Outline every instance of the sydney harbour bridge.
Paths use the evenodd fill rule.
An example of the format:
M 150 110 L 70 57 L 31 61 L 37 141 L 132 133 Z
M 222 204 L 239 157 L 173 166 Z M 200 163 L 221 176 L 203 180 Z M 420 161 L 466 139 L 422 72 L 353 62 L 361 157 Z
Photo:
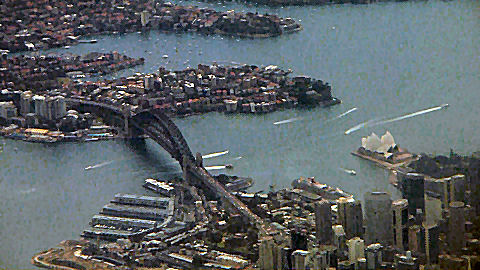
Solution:
M 190 184 L 198 187 L 219 199 L 228 209 L 239 214 L 249 222 L 255 225 L 263 234 L 272 233 L 272 228 L 267 228 L 262 219 L 251 211 L 247 206 L 236 197 L 227 191 L 224 186 L 215 179 L 203 166 L 202 158 L 200 154 L 194 156 L 183 135 L 173 121 L 163 111 L 156 109 L 137 111 L 132 111 L 127 105 L 124 109 L 117 106 L 98 102 L 78 99 L 69 98 L 65 99 L 69 106 L 85 112 L 89 112 L 103 118 L 107 123 L 112 124 L 119 128 L 125 137 L 137 137 L 141 135 L 146 135 L 161 146 L 175 159 L 180 163 L 185 180 Z

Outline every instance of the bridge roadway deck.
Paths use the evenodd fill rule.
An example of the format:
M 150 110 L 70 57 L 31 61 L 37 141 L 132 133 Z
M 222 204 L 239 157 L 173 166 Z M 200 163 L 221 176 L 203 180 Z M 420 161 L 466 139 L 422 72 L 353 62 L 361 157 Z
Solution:
M 87 105 L 91 106 L 104 108 L 114 112 L 117 113 L 121 114 L 122 113 L 122 109 L 117 106 L 116 106 L 109 104 L 93 101 L 88 100 L 84 100 L 72 98 L 65 98 L 65 102 L 67 103 L 74 104 L 80 104 Z
M 200 179 L 219 196 L 223 199 L 227 201 L 242 215 L 247 218 L 252 223 L 256 225 L 259 230 L 266 234 L 266 230 L 264 222 L 260 217 L 255 214 L 242 202 L 235 196 L 226 190 L 224 186 L 215 179 L 207 172 L 205 168 L 193 165 L 188 166 L 190 172 L 197 176 Z

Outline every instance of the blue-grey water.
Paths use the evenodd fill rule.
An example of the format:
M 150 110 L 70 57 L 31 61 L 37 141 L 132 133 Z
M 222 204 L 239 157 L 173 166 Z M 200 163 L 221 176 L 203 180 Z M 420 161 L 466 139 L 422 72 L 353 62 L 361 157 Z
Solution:
M 216 36 L 203 36 L 192 33 L 179 35 L 158 33 L 99 36 L 97 44 L 84 44 L 54 51 L 78 53 L 115 50 L 136 57 L 146 57 L 145 65 L 115 74 L 120 77 L 136 71 L 155 72 L 160 64 L 175 69 L 212 61 L 261 64 L 272 64 L 330 82 L 335 95 L 344 101 L 341 105 L 323 109 L 281 111 L 265 115 L 227 115 L 215 113 L 175 120 L 193 150 L 205 153 L 230 150 L 228 155 L 204 161 L 207 165 L 234 164 L 233 174 L 253 177 L 256 182 L 252 190 L 267 190 L 272 183 L 277 188 L 289 186 L 292 179 L 301 176 L 315 176 L 318 181 L 337 186 L 361 199 L 367 190 L 389 190 L 394 198 L 400 196 L 388 182 L 388 173 L 363 160 L 354 157 L 349 153 L 359 146 L 361 137 L 373 132 L 382 134 L 389 129 L 399 145 L 417 153 L 424 152 L 442 154 L 448 153 L 451 148 L 460 153 L 467 154 L 479 149 L 480 53 L 480 5 L 478 1 L 460 0 L 456 1 L 416 1 L 400 3 L 276 8 L 256 7 L 233 3 L 196 3 L 218 9 L 252 10 L 274 13 L 301 21 L 304 31 L 271 39 L 250 40 Z M 0 139 L 3 148 L 0 154 L 0 268 L 31 268 L 30 259 L 34 253 L 54 246 L 62 240 L 78 238 L 92 216 L 118 192 L 148 193 L 140 187 L 146 177 L 169 178 L 180 172 L 179 166 L 160 147 L 149 141 L 140 149 L 119 141 L 79 144 L 73 143 L 48 146 Z M 342 132 L 357 124 L 371 119 L 395 117 L 444 103 L 450 103 L 449 108 L 401 121 L 359 130 L 347 136 Z M 303 120 L 281 125 L 272 125 L 277 121 L 300 116 Z M 339 119 L 326 121 L 354 107 L 358 110 Z M 357 170 L 357 176 L 353 177 L 341 171 L 340 167 Z M 85 171 L 85 167 L 101 163 L 97 168 Z M 161 58 L 168 53 L 169 59 Z

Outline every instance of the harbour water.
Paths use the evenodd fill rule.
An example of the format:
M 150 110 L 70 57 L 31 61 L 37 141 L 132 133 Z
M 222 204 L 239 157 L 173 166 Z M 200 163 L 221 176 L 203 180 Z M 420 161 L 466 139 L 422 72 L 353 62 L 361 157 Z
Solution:
M 342 104 L 330 108 L 287 110 L 265 115 L 227 115 L 215 113 L 175 120 L 193 150 L 204 154 L 229 150 L 229 154 L 205 160 L 205 165 L 233 164 L 234 170 L 214 171 L 252 177 L 256 181 L 252 191 L 268 190 L 270 185 L 279 188 L 289 186 L 293 179 L 300 176 L 315 176 L 317 181 L 339 187 L 361 199 L 364 192 L 372 190 L 388 190 L 396 197 L 400 196 L 388 182 L 389 173 L 349 154 L 359 146 L 361 137 L 373 132 L 382 135 L 387 128 L 393 134 L 398 144 L 416 153 L 447 153 L 452 149 L 464 155 L 477 150 L 480 144 L 479 125 L 480 48 L 479 1 L 438 1 L 434 0 L 364 5 L 339 5 L 335 6 L 272 8 L 247 6 L 236 3 L 196 3 L 216 8 L 275 13 L 298 20 L 303 24 L 304 31 L 271 39 L 241 39 L 216 36 L 206 37 L 194 33 L 176 34 L 150 33 L 91 37 L 99 41 L 94 44 L 84 44 L 54 51 L 79 53 L 116 50 L 132 57 L 145 57 L 145 65 L 133 69 L 142 72 L 155 72 L 160 64 L 175 69 L 213 61 L 229 63 L 275 64 L 285 69 L 292 68 L 295 74 L 303 74 L 328 81 L 333 87 L 333 95 L 343 100 Z M 76 143 L 45 145 L 3 140 L 0 158 L 0 268 L 31 268 L 30 259 L 34 253 L 54 246 L 63 239 L 76 239 L 92 217 L 118 192 L 150 194 L 142 186 L 145 178 L 169 178 L 180 174 L 180 167 L 160 147 L 148 140 L 144 146 L 131 146 L 121 141 L 107 141 L 82 144 Z M 370 120 L 388 119 L 447 103 L 449 108 L 402 120 L 359 130 L 344 136 L 344 131 L 357 124 Z M 339 168 L 354 169 L 357 173 L 356 177 L 346 173 Z M 293 118 L 302 119 L 279 125 L 272 123 Z M 355 107 L 359 109 L 340 118 L 334 118 Z M 134 70 L 126 70 L 112 76 L 129 75 Z

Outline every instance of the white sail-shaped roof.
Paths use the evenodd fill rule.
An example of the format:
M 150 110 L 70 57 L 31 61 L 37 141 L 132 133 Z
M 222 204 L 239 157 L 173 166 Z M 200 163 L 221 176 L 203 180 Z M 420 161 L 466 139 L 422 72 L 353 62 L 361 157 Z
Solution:
M 362 139 L 362 147 L 366 149 L 366 142 L 367 138 L 366 137 L 362 137 L 361 141 Z
M 380 147 L 375 150 L 376 152 L 384 154 L 387 153 L 390 147 L 390 146 L 385 144 L 381 144 Z
M 366 142 L 365 145 L 366 145 L 365 149 L 371 151 L 376 151 L 381 145 L 381 141 L 379 137 L 374 133 L 371 134 L 371 135 L 366 138 Z
M 387 158 L 392 156 L 392 154 L 388 152 L 390 149 L 395 147 L 396 146 L 395 141 L 393 137 L 389 131 L 385 131 L 387 132 L 380 138 L 374 133 L 373 132 L 370 136 L 364 137 L 362 139 L 362 146 L 364 149 L 382 154 Z
M 387 150 L 391 147 L 395 147 L 395 145 L 396 145 L 393 137 L 389 131 L 385 131 L 387 132 L 381 137 L 381 143 L 384 145 L 388 146 Z

